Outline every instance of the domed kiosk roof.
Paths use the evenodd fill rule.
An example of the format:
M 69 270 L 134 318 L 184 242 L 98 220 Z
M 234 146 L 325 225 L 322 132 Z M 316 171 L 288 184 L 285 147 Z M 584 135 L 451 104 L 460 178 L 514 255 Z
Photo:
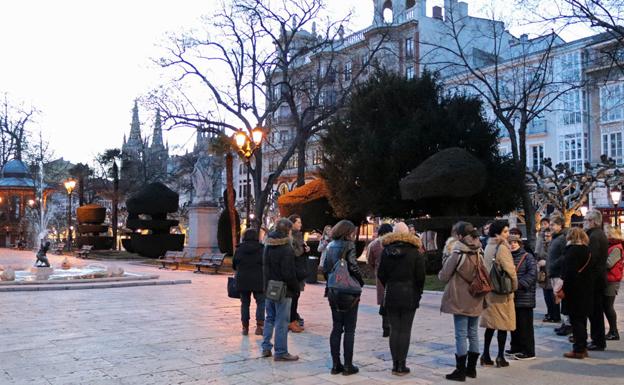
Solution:
M 15 188 L 20 189 L 26 188 L 27 189 L 31 189 L 35 187 L 35 183 L 30 174 L 28 167 L 21 160 L 13 159 L 5 164 L 1 171 L 0 180 L 0 189 L 11 189 Z
M 11 177 L 16 177 L 20 178 L 29 177 L 29 172 L 28 168 L 22 161 L 17 159 L 14 159 L 7 162 L 2 169 L 2 178 Z

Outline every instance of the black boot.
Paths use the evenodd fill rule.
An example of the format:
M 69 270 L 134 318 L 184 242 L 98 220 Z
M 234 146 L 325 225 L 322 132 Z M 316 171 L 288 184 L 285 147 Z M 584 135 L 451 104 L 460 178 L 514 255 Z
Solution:
M 472 378 L 476 378 L 477 376 L 476 367 L 479 356 L 479 352 L 468 352 L 466 370 L 466 376 Z
M 333 364 L 330 374 L 335 375 L 339 374 L 343 372 L 345 368 L 344 367 L 340 361 L 341 360 L 335 361 L 334 359 Z
M 456 369 L 450 374 L 445 376 L 447 380 L 465 382 L 466 378 L 466 361 L 467 357 L 466 355 L 460 356 L 455 355 L 456 361 Z M 476 364 L 476 357 L 475 359 L 475 366 Z
M 402 360 L 397 362 L 397 370 L 395 374 L 402 376 L 406 375 L 410 373 L 410 368 L 406 367 L 406 361 L 404 360 Z
M 397 360 L 393 360 L 392 373 L 396 375 L 398 370 L 398 362 Z
M 351 363 L 349 363 L 345 362 L 344 369 L 342 373 L 342 375 L 346 376 L 358 373 L 359 372 L 359 368 Z

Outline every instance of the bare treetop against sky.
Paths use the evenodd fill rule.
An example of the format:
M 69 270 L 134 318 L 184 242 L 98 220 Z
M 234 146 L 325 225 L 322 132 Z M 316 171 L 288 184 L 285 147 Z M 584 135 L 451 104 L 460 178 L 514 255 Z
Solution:
M 222 0 L 119 0 L 97 1 L 65 0 L 0 1 L 0 53 L 0 93 L 8 92 L 13 100 L 31 103 L 41 111 L 36 123 L 30 128 L 36 133 L 41 130 L 45 139 L 49 140 L 56 155 L 75 162 L 90 162 L 96 154 L 107 148 L 120 147 L 123 135 L 129 132 L 133 100 L 144 95 L 166 79 L 162 79 L 161 70 L 150 61 L 160 55 L 159 45 L 164 44 L 167 32 L 178 33 L 199 25 L 201 14 L 212 14 L 218 7 Z M 370 26 L 373 16 L 373 0 L 327 0 L 327 13 L 337 20 L 352 12 L 349 30 L 358 30 Z M 509 21 L 511 1 L 495 0 L 468 0 L 471 15 L 489 17 L 485 8 L 493 4 L 504 20 Z M 183 152 L 183 146 L 192 147 L 195 135 L 190 129 L 164 133 L 174 152 Z M 154 113 L 141 110 L 142 130 L 147 134 L 151 133 Z M 562 35 L 568 41 L 590 34 L 586 29 L 578 28 Z M 516 26 L 511 29 L 514 34 L 535 32 L 536 26 Z M 430 16 L 433 5 L 442 5 L 443 0 L 428 0 L 427 12 Z

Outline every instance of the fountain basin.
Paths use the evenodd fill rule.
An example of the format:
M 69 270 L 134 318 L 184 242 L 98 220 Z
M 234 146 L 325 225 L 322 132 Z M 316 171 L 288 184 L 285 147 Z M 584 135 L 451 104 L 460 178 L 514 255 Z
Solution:
M 91 265 L 84 267 L 73 267 L 69 269 L 61 269 L 34 267 L 28 270 L 15 270 L 15 281 L 6 281 L 0 282 L 0 286 L 4 285 L 8 285 L 58 283 L 74 283 L 97 282 L 109 282 L 133 280 L 157 279 L 159 275 L 152 275 L 124 272 L 115 272 L 105 266 L 99 265 Z

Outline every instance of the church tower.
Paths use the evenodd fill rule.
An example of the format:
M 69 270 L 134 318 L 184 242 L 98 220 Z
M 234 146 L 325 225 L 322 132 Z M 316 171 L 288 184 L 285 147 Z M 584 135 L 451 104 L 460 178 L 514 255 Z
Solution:
M 157 110 L 156 115 L 152 138 L 152 142 L 147 152 L 149 179 L 153 181 L 161 181 L 165 178 L 167 171 L 167 163 L 169 155 L 168 153 L 168 149 L 163 143 L 161 118 L 160 111 Z
M 141 167 L 141 160 L 144 150 L 144 144 L 141 138 L 140 123 L 139 118 L 137 101 L 135 100 L 132 112 L 132 119 L 130 133 L 128 138 L 126 141 L 124 135 L 124 142 L 122 146 L 122 156 L 123 158 L 121 170 L 121 178 L 130 180 L 138 178 Z

